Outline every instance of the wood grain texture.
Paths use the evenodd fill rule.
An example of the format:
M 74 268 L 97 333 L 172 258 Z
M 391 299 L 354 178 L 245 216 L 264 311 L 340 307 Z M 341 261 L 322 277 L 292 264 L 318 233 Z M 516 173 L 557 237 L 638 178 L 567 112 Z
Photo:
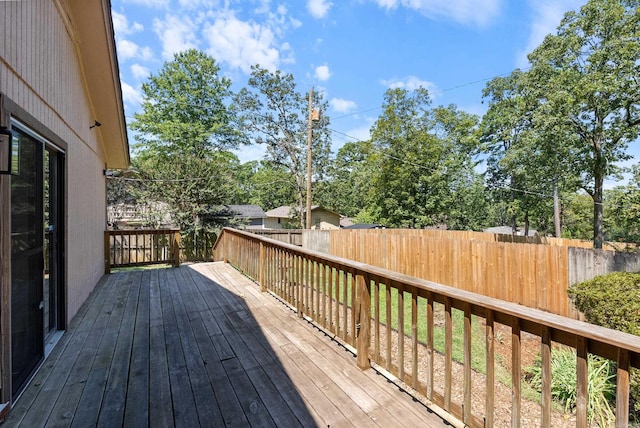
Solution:
M 393 426 L 445 426 L 442 420 L 371 370 L 364 372 L 357 368 L 353 355 L 305 321 L 299 320 L 294 312 L 228 265 L 217 263 L 206 263 L 178 268 L 112 273 L 97 287 L 46 362 L 7 419 L 6 426 L 125 426 L 129 427 L 184 426 Z M 370 302 L 367 278 L 361 293 Z

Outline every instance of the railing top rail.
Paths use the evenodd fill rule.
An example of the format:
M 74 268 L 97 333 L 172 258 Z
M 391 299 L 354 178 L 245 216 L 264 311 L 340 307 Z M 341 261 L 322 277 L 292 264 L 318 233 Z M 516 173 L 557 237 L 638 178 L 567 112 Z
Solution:
M 105 230 L 105 233 L 111 235 L 122 235 L 137 234 L 166 234 L 180 232 L 179 228 L 165 228 L 161 229 L 123 229 Z
M 230 228 L 224 228 L 214 247 L 214 251 L 225 233 L 235 234 L 251 240 L 259 241 L 274 247 L 285 249 L 292 253 L 329 264 L 342 266 L 347 269 L 378 278 L 383 283 L 387 280 L 391 283 L 398 283 L 450 298 L 454 301 L 465 303 L 511 317 L 530 322 L 535 325 L 543 326 L 573 335 L 587 338 L 616 348 L 625 349 L 633 353 L 640 359 L 640 337 L 550 313 L 509 302 L 474 293 L 402 274 L 366 264 L 306 249 L 254 234 Z M 638 364 L 637 357 L 634 364 Z

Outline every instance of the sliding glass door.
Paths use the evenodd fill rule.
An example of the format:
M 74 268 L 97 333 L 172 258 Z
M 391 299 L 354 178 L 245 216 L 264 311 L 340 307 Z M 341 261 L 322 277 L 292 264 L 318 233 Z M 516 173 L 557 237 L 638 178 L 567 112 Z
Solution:
M 11 339 L 12 361 L 12 395 L 16 396 L 44 356 L 43 323 L 43 283 L 44 279 L 43 208 L 44 201 L 43 156 L 44 145 L 27 134 L 14 130 L 20 139 L 19 166 L 19 175 L 11 176 L 11 225 L 12 247 L 11 272 L 12 276 L 11 295 Z
M 12 396 L 16 397 L 44 357 L 47 344 L 54 341 L 57 332 L 64 328 L 64 181 L 64 153 L 34 133 L 20 126 L 14 126 L 12 131 L 19 140 L 19 153 L 18 158 L 19 174 L 11 176 L 11 243 L 12 247 L 11 272 L 11 330 Z

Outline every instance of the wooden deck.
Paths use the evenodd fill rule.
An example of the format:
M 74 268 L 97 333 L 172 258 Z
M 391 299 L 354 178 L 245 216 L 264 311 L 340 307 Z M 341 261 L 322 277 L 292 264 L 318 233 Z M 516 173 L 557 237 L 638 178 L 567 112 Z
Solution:
M 46 426 L 75 427 L 106 426 L 112 427 L 229 426 L 291 427 L 394 426 L 415 427 L 446 426 L 445 422 L 373 370 L 361 371 L 356 367 L 354 356 L 270 295 L 261 292 L 257 286 L 229 266 L 221 263 L 204 263 L 172 269 L 157 269 L 107 275 L 90 297 L 12 410 L 4 426 L 42 427 Z

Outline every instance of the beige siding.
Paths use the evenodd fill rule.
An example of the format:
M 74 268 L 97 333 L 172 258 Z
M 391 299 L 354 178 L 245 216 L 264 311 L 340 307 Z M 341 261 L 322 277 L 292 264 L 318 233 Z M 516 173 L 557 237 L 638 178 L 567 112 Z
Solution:
M 282 219 L 280 223 L 278 223 L 278 218 L 268 218 L 264 219 L 264 224 L 266 229 L 281 229 L 283 228 Z
M 102 232 L 105 226 L 105 184 L 102 172 L 105 162 L 105 157 L 100 139 L 99 129 L 89 130 L 89 126 L 95 118 L 87 95 L 71 27 L 66 13 L 58 0 L 31 0 L 27 1 L 0 1 L 0 15 L 5 17 L 3 21 L 11 24 L 0 29 L 0 91 L 68 145 L 66 156 L 67 164 L 67 252 L 68 320 L 73 317 L 81 304 L 102 275 L 103 259 Z
M 327 211 L 321 210 L 314 210 L 312 213 L 312 229 L 339 229 L 339 223 L 340 219 L 338 215 Z

